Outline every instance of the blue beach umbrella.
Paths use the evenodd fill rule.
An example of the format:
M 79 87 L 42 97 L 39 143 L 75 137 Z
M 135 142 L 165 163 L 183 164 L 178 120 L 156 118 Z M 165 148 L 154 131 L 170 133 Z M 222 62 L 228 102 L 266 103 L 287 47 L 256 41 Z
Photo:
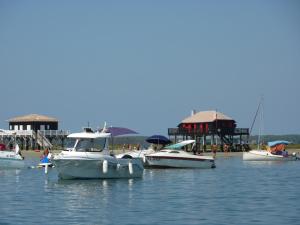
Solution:
M 165 145 L 171 143 L 171 141 L 166 137 L 162 135 L 154 135 L 149 137 L 145 140 L 149 143 L 156 144 L 160 144 Z
M 287 145 L 291 143 L 288 141 L 283 140 L 280 140 L 276 141 L 268 142 L 268 146 L 272 147 L 276 145 L 282 144 Z

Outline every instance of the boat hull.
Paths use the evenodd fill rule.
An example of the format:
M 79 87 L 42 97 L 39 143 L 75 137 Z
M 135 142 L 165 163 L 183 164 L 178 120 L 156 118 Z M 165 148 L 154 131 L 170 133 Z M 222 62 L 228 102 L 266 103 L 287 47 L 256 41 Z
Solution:
M 176 157 L 160 156 L 146 156 L 146 160 L 149 167 L 169 168 L 199 168 L 204 169 L 213 168 L 215 167 L 214 160 L 208 159 L 203 159 L 183 158 Z
M 119 159 L 119 160 L 100 158 L 102 159 L 54 159 L 53 162 L 58 172 L 58 176 L 62 179 L 97 179 L 120 178 L 131 178 L 142 177 L 143 173 L 143 166 L 140 160 L 130 159 Z M 104 168 L 104 160 L 106 160 L 107 164 L 106 170 Z M 131 171 L 130 168 L 129 163 L 132 163 Z
M 15 152 L 9 151 L 0 151 L 0 168 L 14 168 L 18 169 L 19 168 L 23 168 L 25 165 L 23 158 L 18 154 L 13 153 Z
M 243 153 L 243 160 L 246 161 L 294 161 L 298 159 L 296 156 L 289 156 L 275 155 L 270 153 L 270 152 L 262 150 L 251 150 L 251 151 Z

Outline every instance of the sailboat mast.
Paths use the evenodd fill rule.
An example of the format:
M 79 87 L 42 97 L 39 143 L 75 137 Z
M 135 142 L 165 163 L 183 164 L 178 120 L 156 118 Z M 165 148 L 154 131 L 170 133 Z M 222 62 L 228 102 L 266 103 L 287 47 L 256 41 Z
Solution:
M 261 101 L 262 102 L 261 104 L 260 115 L 259 130 L 259 142 L 258 144 L 259 146 L 258 146 L 260 150 L 260 143 L 261 144 L 263 140 L 262 135 L 264 133 L 263 120 L 264 120 L 263 115 L 264 112 L 263 107 L 263 97 Z
M 249 133 L 249 137 L 251 135 L 255 122 L 260 111 L 259 131 L 258 134 L 258 149 L 260 148 L 261 136 L 262 129 L 263 117 L 263 112 L 262 108 L 263 102 L 263 95 L 260 99 L 259 105 L 258 106 L 252 123 L 251 126 Z
M 257 109 L 252 123 L 251 126 L 249 134 L 251 135 L 252 130 L 254 126 L 258 113 L 261 107 L 262 102 L 262 98 L 260 101 Z

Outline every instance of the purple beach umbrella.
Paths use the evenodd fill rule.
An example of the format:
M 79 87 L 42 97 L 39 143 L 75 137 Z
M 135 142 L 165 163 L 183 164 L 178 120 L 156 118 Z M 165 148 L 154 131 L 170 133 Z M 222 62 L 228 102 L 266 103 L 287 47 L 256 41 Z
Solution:
M 107 127 L 107 132 L 112 133 L 110 134 L 114 137 L 123 135 L 132 134 L 138 134 L 137 132 L 127 128 L 119 127 L 109 127 L 108 129 Z

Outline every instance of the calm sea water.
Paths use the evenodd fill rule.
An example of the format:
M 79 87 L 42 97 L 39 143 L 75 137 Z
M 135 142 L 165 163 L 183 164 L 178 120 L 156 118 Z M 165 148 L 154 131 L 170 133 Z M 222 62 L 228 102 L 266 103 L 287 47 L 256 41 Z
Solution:
M 243 162 L 239 157 L 217 159 L 217 168 L 208 170 L 188 169 L 157 169 L 145 170 L 143 179 L 83 180 L 68 181 L 58 180 L 55 168 L 46 176 L 42 169 L 0 170 L 0 224 L 102 224 L 178 224 L 182 225 L 197 224 L 300 224 L 300 162 L 266 163 Z M 35 160 L 28 160 L 27 164 L 36 164 Z

